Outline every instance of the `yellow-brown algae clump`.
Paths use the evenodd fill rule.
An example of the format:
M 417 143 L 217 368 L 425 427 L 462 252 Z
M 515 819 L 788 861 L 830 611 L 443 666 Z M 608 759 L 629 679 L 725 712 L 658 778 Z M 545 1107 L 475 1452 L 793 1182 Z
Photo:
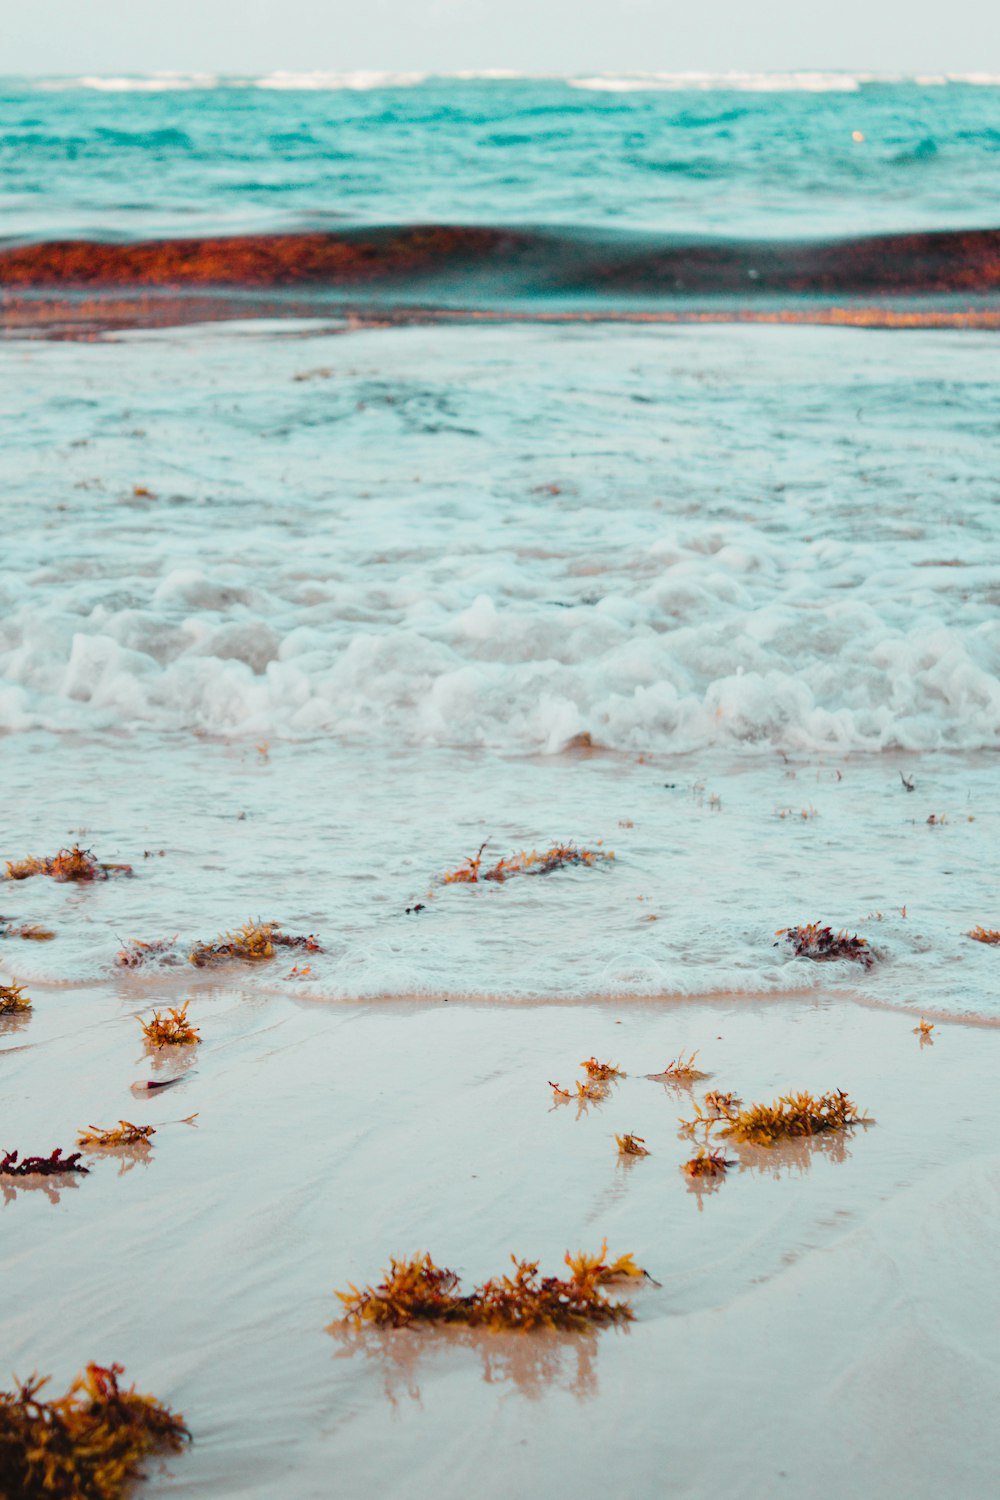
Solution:
M 400 1328 L 417 1322 L 458 1323 L 494 1331 L 509 1330 L 529 1331 L 538 1327 L 583 1331 L 597 1325 L 630 1321 L 634 1316 L 628 1303 L 608 1301 L 601 1288 L 615 1280 L 645 1276 L 629 1254 L 608 1264 L 606 1241 L 597 1256 L 565 1254 L 570 1273 L 566 1278 L 538 1276 L 538 1263 L 511 1257 L 515 1272 L 490 1279 L 469 1294 L 461 1294 L 458 1275 L 435 1265 L 430 1255 L 420 1253 L 408 1260 L 392 1259 L 379 1285 L 336 1294 L 344 1307 L 343 1322 L 359 1327 L 366 1325 Z
M 7 985 L 0 984 L 0 1016 L 25 1013 L 32 1009 L 32 1001 L 25 994 L 22 986 L 12 980 L 11 984 Z
M 615 1065 L 600 1062 L 593 1056 L 580 1063 L 591 1079 L 597 1081 L 606 1081 L 615 1078 L 623 1078 L 628 1076 Z
M 100 863 L 92 852 L 74 844 L 73 848 L 60 850 L 55 857 L 29 857 L 19 861 L 7 861 L 7 879 L 21 880 L 40 875 L 47 876 L 59 882 L 90 882 L 106 879 L 112 874 L 132 875 L 132 865 Z
M 63 1397 L 47 1402 L 39 1395 L 46 1381 L 35 1376 L 17 1384 L 14 1391 L 0 1393 L 0 1495 L 19 1500 L 119 1500 L 129 1492 L 144 1460 L 156 1452 L 179 1451 L 190 1435 L 181 1417 L 133 1388 L 122 1390 L 117 1381 L 124 1369 L 116 1363 L 107 1368 L 91 1363 Z
M 91 1125 L 78 1134 L 78 1145 L 84 1147 L 113 1147 L 139 1145 L 148 1145 L 150 1138 L 156 1132 L 152 1126 L 138 1126 L 124 1120 L 119 1120 L 119 1127 L 106 1129 Z
M 172 1007 L 166 1014 L 156 1011 L 153 1019 L 147 1022 L 139 1018 L 147 1044 L 158 1047 L 166 1045 L 184 1045 L 200 1043 L 201 1039 L 197 1029 L 187 1021 L 187 1012 L 190 1001 L 186 1001 L 181 1008 Z
M 596 849 L 583 849 L 571 844 L 553 846 L 546 850 L 521 851 L 511 856 L 498 860 L 495 865 L 481 872 L 484 843 L 474 857 L 467 858 L 460 867 L 443 875 L 443 883 L 478 883 L 482 881 L 503 882 L 515 875 L 545 875 L 561 869 L 576 866 L 594 867 L 598 862 L 612 862 L 615 857 L 613 852 Z
M 675 1080 L 693 1080 L 707 1077 L 707 1074 L 699 1070 L 694 1065 L 699 1052 L 695 1051 L 686 1058 L 681 1054 L 675 1059 L 668 1062 L 659 1074 L 650 1076 Z
M 725 1158 L 720 1151 L 712 1151 L 706 1146 L 699 1149 L 695 1156 L 682 1165 L 681 1170 L 685 1175 L 695 1179 L 723 1176 L 733 1163 Z
M 971 930 L 966 935 L 976 941 L 988 945 L 995 945 L 1000 944 L 1000 930 L 992 929 L 988 929 L 978 924 Z
M 645 1145 L 645 1139 L 634 1134 L 616 1135 L 615 1138 L 618 1145 L 619 1154 L 624 1156 L 643 1157 L 650 1154 Z
M 855 1126 L 874 1123 L 869 1117 L 858 1115 L 856 1107 L 844 1091 L 836 1090 L 817 1097 L 806 1091 L 787 1094 L 771 1105 L 754 1104 L 727 1119 L 718 1132 L 739 1142 L 769 1146 L 780 1140 L 845 1130 Z
M 276 947 L 298 948 L 311 952 L 323 952 L 316 937 L 312 934 L 300 936 L 283 933 L 276 922 L 247 921 L 238 931 L 221 934 L 214 942 L 197 943 L 189 955 L 190 962 L 199 967 L 227 961 L 257 962 L 271 960 L 274 956 Z

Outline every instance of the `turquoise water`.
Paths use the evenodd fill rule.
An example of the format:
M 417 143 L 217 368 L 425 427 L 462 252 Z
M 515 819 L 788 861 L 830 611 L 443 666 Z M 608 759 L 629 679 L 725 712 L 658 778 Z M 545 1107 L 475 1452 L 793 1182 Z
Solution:
M 155 235 L 420 222 L 572 225 L 692 234 L 793 237 L 994 224 L 1000 171 L 1000 83 L 863 81 L 845 74 L 715 80 L 639 79 L 411 79 L 292 79 L 282 76 L 258 80 L 139 79 L 0 81 L 0 206 L 6 237 L 49 237 L 56 234 Z

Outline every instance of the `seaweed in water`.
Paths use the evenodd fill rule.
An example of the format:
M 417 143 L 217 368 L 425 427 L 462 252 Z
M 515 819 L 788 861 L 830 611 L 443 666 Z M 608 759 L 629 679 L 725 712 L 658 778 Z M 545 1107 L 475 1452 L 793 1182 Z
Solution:
M 318 940 L 313 934 L 302 936 L 285 934 L 276 922 L 247 921 L 238 931 L 220 934 L 214 942 L 197 943 L 189 954 L 189 962 L 199 967 L 229 961 L 258 962 L 273 959 L 277 947 L 294 948 L 312 952 L 323 952 Z
M 22 861 L 7 861 L 7 878 L 11 880 L 22 880 L 41 874 L 60 882 L 90 882 L 107 879 L 112 874 L 129 875 L 133 874 L 132 865 L 100 863 L 91 851 L 82 849 L 77 844 L 69 849 L 62 849 L 53 857 L 28 857 Z
M 115 960 L 117 967 L 138 968 L 151 959 L 164 957 L 170 953 L 176 941 L 176 933 L 172 939 L 155 939 L 148 942 L 136 939 L 129 940 L 117 953 Z
M 645 1145 L 645 1139 L 634 1134 L 616 1135 L 615 1136 L 620 1156 L 643 1157 L 651 1155 Z
M 19 1153 L 15 1151 L 5 1153 L 0 1161 L 0 1175 L 18 1177 L 38 1175 L 51 1175 L 68 1172 L 82 1173 L 86 1174 L 90 1169 L 80 1164 L 80 1152 L 75 1152 L 64 1158 L 61 1148 L 57 1148 L 47 1157 L 31 1156 L 18 1160 Z
M 613 851 L 581 849 L 571 844 L 553 846 L 543 851 L 522 851 L 503 859 L 481 873 L 482 854 L 487 845 L 482 844 L 475 857 L 468 858 L 456 869 L 443 875 L 443 884 L 491 882 L 502 883 L 516 875 L 545 875 L 561 869 L 576 866 L 594 867 L 599 861 L 609 862 L 615 860 Z
M 977 925 L 965 935 L 980 943 L 990 945 L 995 945 L 1000 944 L 1000 930 L 988 929 L 980 925 Z
M 187 1021 L 187 1012 L 190 1001 L 185 1001 L 182 1007 L 171 1007 L 165 1015 L 159 1011 L 155 1012 L 152 1020 L 146 1021 L 138 1018 L 148 1045 L 159 1047 L 166 1045 L 184 1045 L 200 1043 L 201 1039 L 197 1029 Z
M 22 986 L 12 980 L 11 984 L 7 985 L 0 984 L 0 1016 L 25 1013 L 32 1009 L 32 1002 L 24 993 Z
M 34 1376 L 17 1384 L 14 1391 L 0 1393 L 0 1494 L 21 1500 L 117 1500 L 127 1494 L 144 1460 L 156 1452 L 178 1452 L 190 1436 L 181 1416 L 131 1388 L 123 1391 L 118 1383 L 124 1367 L 114 1364 L 107 1368 L 91 1363 L 64 1396 L 48 1402 L 38 1395 L 47 1381 Z
M 725 1119 L 720 1128 L 720 1134 L 740 1142 L 768 1146 L 783 1139 L 811 1136 L 875 1123 L 868 1117 L 859 1115 L 856 1106 L 843 1090 L 835 1090 L 817 1097 L 806 1090 L 782 1096 L 772 1105 L 754 1104 Z
M 828 926 L 822 927 L 816 923 L 780 929 L 775 934 L 778 938 L 783 936 L 792 947 L 796 955 L 819 961 L 845 959 L 859 962 L 867 969 L 873 967 L 876 959 L 865 939 L 850 935 L 846 929 L 836 933 Z
M 614 1065 L 599 1062 L 596 1057 L 592 1056 L 581 1063 L 589 1078 L 596 1081 L 607 1081 L 616 1078 L 623 1078 L 627 1076 L 624 1072 Z
M 392 1258 L 380 1284 L 360 1290 L 352 1285 L 347 1293 L 336 1293 L 344 1308 L 342 1322 L 357 1327 L 369 1324 L 399 1328 L 422 1322 L 463 1324 L 495 1331 L 508 1330 L 529 1331 L 536 1328 L 584 1330 L 597 1325 L 630 1321 L 634 1316 L 628 1303 L 607 1301 L 602 1288 L 613 1282 L 646 1277 L 629 1254 L 608 1264 L 606 1241 L 596 1256 L 566 1254 L 569 1277 L 539 1277 L 537 1263 L 511 1257 L 515 1272 L 490 1279 L 469 1294 L 461 1294 L 458 1275 L 435 1265 L 430 1255 L 419 1253 L 407 1261 Z
M 35 923 L 26 923 L 19 926 L 13 926 L 8 919 L 0 917 L 0 937 L 17 937 L 30 941 L 43 942 L 53 940 L 56 934 L 51 930 Z
M 105 1129 L 91 1125 L 78 1134 L 78 1145 L 82 1147 L 106 1147 L 110 1148 L 122 1146 L 148 1145 L 150 1138 L 155 1132 L 153 1126 L 138 1126 L 125 1120 L 119 1120 L 119 1128 Z

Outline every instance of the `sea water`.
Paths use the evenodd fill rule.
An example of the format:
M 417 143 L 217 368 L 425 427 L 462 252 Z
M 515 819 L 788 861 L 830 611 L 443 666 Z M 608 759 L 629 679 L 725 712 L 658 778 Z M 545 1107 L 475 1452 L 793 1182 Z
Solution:
M 210 322 L 67 342 L 11 337 L 0 344 L 2 567 L 0 574 L 1 855 L 49 854 L 74 841 L 135 866 L 135 876 L 77 889 L 40 879 L 0 886 L 0 914 L 54 929 L 52 943 L 0 940 L 2 970 L 39 985 L 107 982 L 123 941 L 177 936 L 176 961 L 121 978 L 126 1006 L 204 983 L 183 960 L 192 942 L 260 915 L 322 940 L 305 979 L 280 960 L 240 979 L 317 1001 L 404 995 L 571 999 L 825 990 L 928 1011 L 996 1015 L 996 952 L 964 936 L 975 925 L 1000 926 L 995 894 L 1000 666 L 996 350 L 989 332 L 590 324 L 362 328 L 331 318 Z M 2 94 L 4 219 L 11 237 L 146 236 L 442 221 L 808 237 L 990 225 L 1000 139 L 1000 89 L 992 82 L 798 75 L 774 79 L 153 79 L 8 81 Z M 615 860 L 498 885 L 441 883 L 485 842 L 487 860 L 571 840 Z M 796 959 L 777 929 L 814 920 L 862 932 L 879 958 L 873 969 Z

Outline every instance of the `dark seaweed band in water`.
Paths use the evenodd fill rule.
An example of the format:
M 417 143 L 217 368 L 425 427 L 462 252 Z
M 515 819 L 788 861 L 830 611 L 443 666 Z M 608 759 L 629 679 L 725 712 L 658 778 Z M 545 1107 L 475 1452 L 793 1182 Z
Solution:
M 1000 230 L 931 231 L 825 242 L 693 241 L 662 237 L 443 225 L 356 229 L 334 234 L 320 232 L 126 242 L 67 240 L 16 245 L 0 250 L 0 286 L 7 291 L 50 288 L 323 288 L 428 298 L 433 302 L 495 305 L 508 299 L 563 298 L 598 304 L 610 297 L 632 299 L 712 297 L 928 295 L 985 294 L 1000 290 Z

